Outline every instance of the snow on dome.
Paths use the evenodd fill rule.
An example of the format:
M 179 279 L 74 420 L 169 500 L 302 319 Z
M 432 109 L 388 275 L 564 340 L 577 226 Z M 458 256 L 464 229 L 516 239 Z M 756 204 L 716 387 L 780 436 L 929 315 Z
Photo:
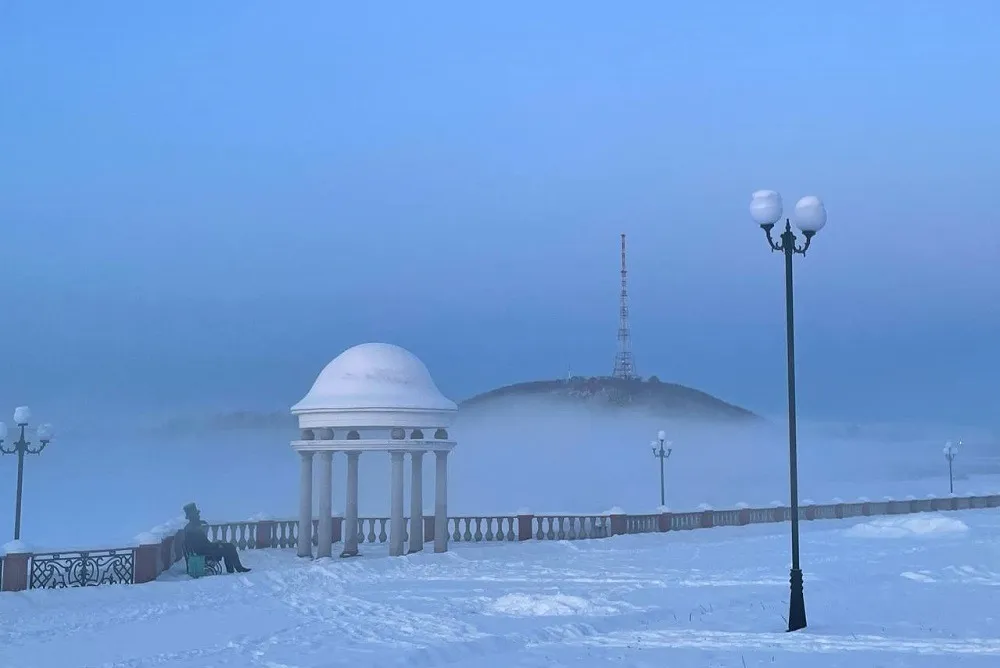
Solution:
M 293 413 L 320 410 L 380 409 L 402 410 L 457 411 L 457 405 L 442 395 L 424 364 L 414 355 L 402 347 L 385 343 L 364 343 L 344 351 L 322 370 L 307 395 L 292 408 Z

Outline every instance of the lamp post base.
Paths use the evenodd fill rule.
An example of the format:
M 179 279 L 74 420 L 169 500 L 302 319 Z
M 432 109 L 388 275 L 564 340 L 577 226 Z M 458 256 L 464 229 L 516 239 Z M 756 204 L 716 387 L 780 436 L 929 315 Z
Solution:
M 791 590 L 790 594 L 788 624 L 788 632 L 792 632 L 806 628 L 807 624 L 804 600 L 803 577 L 801 569 L 790 569 L 790 576 Z

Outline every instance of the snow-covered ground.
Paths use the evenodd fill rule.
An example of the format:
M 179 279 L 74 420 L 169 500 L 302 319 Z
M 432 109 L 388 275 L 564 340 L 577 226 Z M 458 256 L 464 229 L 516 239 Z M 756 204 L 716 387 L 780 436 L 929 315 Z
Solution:
M 420 666 L 532 667 L 567 666 L 691 667 L 853 668 L 897 666 L 932 668 L 1000 665 L 1000 512 L 982 510 L 856 520 L 810 522 L 803 525 L 803 561 L 810 628 L 795 634 L 783 633 L 787 602 L 788 529 L 783 525 L 751 526 L 584 541 L 485 545 L 452 544 L 450 554 L 389 558 L 373 547 L 360 559 L 307 561 L 280 550 L 244 553 L 253 573 L 191 580 L 173 571 L 150 585 L 0 594 L 0 666 L 27 668 L 304 668 Z

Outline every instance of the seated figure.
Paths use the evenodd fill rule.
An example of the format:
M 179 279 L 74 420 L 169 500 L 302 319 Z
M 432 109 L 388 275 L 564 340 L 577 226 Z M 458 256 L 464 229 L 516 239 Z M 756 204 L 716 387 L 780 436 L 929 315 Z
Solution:
M 238 572 L 243 574 L 252 570 L 242 565 L 236 546 L 232 543 L 226 542 L 211 542 L 207 536 L 205 527 L 207 523 L 201 519 L 200 512 L 195 503 L 189 503 L 183 507 L 185 518 L 189 521 L 184 530 L 184 537 L 186 549 L 192 553 L 215 559 L 222 559 L 228 573 Z

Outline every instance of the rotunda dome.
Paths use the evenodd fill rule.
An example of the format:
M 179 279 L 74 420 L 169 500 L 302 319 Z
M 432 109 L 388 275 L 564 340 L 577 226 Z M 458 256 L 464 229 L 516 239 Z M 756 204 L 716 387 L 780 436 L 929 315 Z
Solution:
M 312 411 L 342 411 L 374 409 L 434 411 L 457 411 L 457 405 L 442 395 L 424 364 L 414 355 L 402 347 L 385 343 L 365 343 L 346 350 L 328 364 L 321 372 L 304 398 L 291 408 L 293 413 Z

